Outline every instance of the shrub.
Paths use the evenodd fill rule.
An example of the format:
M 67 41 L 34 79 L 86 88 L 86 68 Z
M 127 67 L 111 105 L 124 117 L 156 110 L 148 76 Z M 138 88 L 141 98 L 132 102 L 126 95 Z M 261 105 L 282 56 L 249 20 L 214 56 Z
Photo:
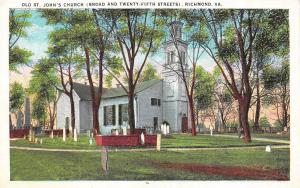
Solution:
M 260 127 L 270 127 L 271 126 L 270 122 L 269 122 L 267 117 L 264 116 L 260 118 L 259 123 Z

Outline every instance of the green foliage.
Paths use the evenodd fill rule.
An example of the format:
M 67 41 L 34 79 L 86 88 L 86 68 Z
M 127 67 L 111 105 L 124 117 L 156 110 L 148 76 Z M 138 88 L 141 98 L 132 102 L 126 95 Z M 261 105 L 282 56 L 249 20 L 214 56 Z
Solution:
M 139 80 L 139 82 L 150 81 L 148 80 L 158 79 L 160 78 L 157 73 L 157 71 L 153 66 L 153 65 L 148 63 L 144 69 Z
M 25 92 L 21 84 L 16 82 L 15 82 L 11 84 L 10 83 L 9 100 L 10 104 L 9 108 L 10 112 L 15 112 L 20 109 L 24 102 L 25 94 Z
M 226 127 L 236 128 L 239 127 L 239 123 L 236 121 L 229 121 L 228 123 L 227 121 Z
M 34 98 L 32 106 L 32 117 L 38 120 L 41 121 L 47 118 L 47 109 L 51 102 L 53 102 L 56 98 L 56 88 L 59 84 L 59 80 L 57 76 L 56 75 L 56 71 L 54 68 L 54 64 L 50 62 L 49 63 L 49 59 L 43 58 L 44 59 L 40 59 L 38 63 L 36 64 L 31 72 L 32 76 L 32 78 L 30 81 L 28 91 L 30 94 L 34 96 Z
M 19 46 L 14 46 L 16 47 L 11 48 L 9 54 L 9 69 L 12 71 L 17 71 L 17 66 L 20 65 L 25 65 L 29 63 L 30 59 L 30 58 L 33 54 L 32 52 L 25 49 L 20 48 Z
M 9 69 L 13 71 L 17 71 L 17 66 L 27 64 L 30 60 L 30 58 L 33 54 L 29 51 L 25 49 L 23 49 L 16 45 L 19 39 L 27 36 L 26 29 L 31 26 L 31 23 L 27 21 L 29 20 L 27 19 L 31 17 L 31 14 L 29 12 L 25 11 L 18 11 L 14 9 L 10 9 L 9 12 Z
M 271 126 L 270 122 L 269 122 L 267 117 L 264 116 L 260 118 L 259 123 L 260 127 L 270 127 Z
M 264 69 L 263 74 L 263 80 L 264 86 L 265 88 L 270 90 L 278 88 L 289 85 L 289 63 L 287 62 L 283 62 L 283 63 L 278 66 L 280 67 L 270 66 Z
M 213 99 L 213 95 L 215 87 L 215 83 L 216 84 L 211 74 L 205 71 L 202 67 L 198 66 L 196 68 L 196 77 L 195 92 L 195 96 L 196 108 L 200 110 L 202 110 L 206 109 L 212 105 L 214 101 Z

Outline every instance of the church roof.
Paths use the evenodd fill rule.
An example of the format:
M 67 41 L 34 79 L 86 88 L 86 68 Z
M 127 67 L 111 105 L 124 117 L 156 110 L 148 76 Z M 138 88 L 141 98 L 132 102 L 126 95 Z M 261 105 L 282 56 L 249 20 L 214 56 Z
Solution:
M 73 86 L 74 90 L 78 95 L 80 99 L 85 100 L 91 100 L 90 89 L 89 85 L 78 83 L 73 83 Z M 119 88 L 113 88 L 109 89 L 107 88 L 103 88 L 103 93 L 102 97 L 103 99 L 110 98 L 125 96 L 127 95 L 127 94 L 122 87 L 117 87 Z M 152 86 L 161 81 L 156 79 L 155 80 L 151 80 L 143 82 L 140 83 L 136 85 L 135 93 L 138 93 Z

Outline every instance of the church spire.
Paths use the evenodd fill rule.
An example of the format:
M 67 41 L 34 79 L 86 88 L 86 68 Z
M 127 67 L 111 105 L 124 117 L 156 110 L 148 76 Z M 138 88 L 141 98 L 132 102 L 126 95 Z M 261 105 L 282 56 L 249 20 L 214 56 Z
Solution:
M 182 29 L 183 23 L 179 21 L 174 21 L 170 23 L 171 36 L 169 37 L 182 40 Z

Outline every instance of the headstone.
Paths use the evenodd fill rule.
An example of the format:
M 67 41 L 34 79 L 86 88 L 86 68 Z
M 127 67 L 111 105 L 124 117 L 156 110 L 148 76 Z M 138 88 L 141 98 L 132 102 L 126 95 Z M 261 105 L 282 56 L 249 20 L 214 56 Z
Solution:
M 101 152 L 101 161 L 102 169 L 104 170 L 105 174 L 108 174 L 108 150 L 107 146 L 103 146 Z
M 74 141 L 77 142 L 77 131 L 75 127 L 74 132 Z
M 93 140 L 90 136 L 89 141 L 89 145 L 92 145 L 93 144 Z
M 25 106 L 24 104 L 25 110 L 25 128 L 29 128 L 30 126 L 31 119 L 30 112 L 30 100 L 27 96 L 25 100 Z
M 118 137 L 119 133 L 119 131 L 120 130 L 116 129 L 115 133 Z
M 65 143 L 66 139 L 66 128 L 63 128 L 63 140 Z
M 213 129 L 211 127 L 210 131 L 210 135 L 213 136 Z
M 157 134 L 157 148 L 156 146 L 157 151 L 160 151 L 161 149 L 161 134 Z
M 123 127 L 122 130 L 123 128 L 123 135 L 127 135 L 127 127 Z
M 272 146 L 268 145 L 266 147 L 266 152 L 271 152 L 271 147 Z
M 166 133 L 169 134 L 170 134 L 170 126 L 168 124 L 166 127 Z
M 141 138 L 141 144 L 144 145 L 145 143 L 145 137 L 142 131 Z
M 21 129 L 23 124 L 23 115 L 21 111 L 19 110 L 17 114 L 17 129 Z

